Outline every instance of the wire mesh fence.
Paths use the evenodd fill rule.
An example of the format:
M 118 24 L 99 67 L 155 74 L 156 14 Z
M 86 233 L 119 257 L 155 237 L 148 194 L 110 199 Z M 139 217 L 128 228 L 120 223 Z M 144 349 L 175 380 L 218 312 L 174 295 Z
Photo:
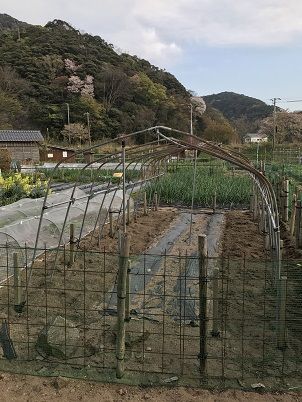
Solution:
M 282 300 L 277 298 L 272 261 L 251 261 L 231 258 L 207 259 L 207 275 L 205 282 L 207 289 L 206 309 L 202 312 L 201 293 L 200 260 L 196 255 L 130 255 L 126 297 L 125 377 L 131 382 L 164 383 L 173 382 L 197 385 L 201 383 L 226 384 L 239 380 L 248 385 L 259 381 L 276 388 L 282 388 L 286 382 L 293 384 L 301 380 L 302 356 L 301 264 L 296 261 L 283 262 L 286 291 Z M 105 252 L 75 251 L 74 262 L 71 263 L 69 249 L 61 248 L 55 269 L 52 263 L 55 252 L 46 248 L 34 262 L 32 279 L 28 282 L 28 270 L 15 258 L 12 273 L 8 259 L 1 258 L 1 270 L 6 273 L 6 279 L 2 282 L 0 292 L 0 311 L 2 322 L 0 337 L 3 353 L 0 365 L 1 370 L 31 373 L 39 375 L 64 375 L 104 380 L 114 380 L 117 362 L 116 347 L 118 333 L 117 310 L 117 275 L 119 267 L 119 255 Z M 278 303 L 284 301 L 284 315 L 280 318 Z M 24 256 L 30 254 L 30 250 L 23 248 Z M 206 328 L 205 336 L 201 336 L 201 328 Z M 201 346 L 206 346 L 206 353 L 201 353 Z

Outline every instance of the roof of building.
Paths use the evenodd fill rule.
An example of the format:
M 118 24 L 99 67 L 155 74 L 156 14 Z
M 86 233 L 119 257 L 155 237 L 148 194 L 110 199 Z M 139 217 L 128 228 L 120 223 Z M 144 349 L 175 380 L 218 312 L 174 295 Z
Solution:
M 52 145 L 50 144 L 48 145 L 44 148 L 49 149 L 57 149 L 67 151 L 73 152 L 77 151 L 73 148 L 66 147 L 58 145 Z
M 40 142 L 44 141 L 44 139 L 40 131 L 36 130 L 0 130 L 0 142 Z
M 267 136 L 267 135 L 259 133 L 248 133 L 244 136 L 250 138 L 266 138 Z

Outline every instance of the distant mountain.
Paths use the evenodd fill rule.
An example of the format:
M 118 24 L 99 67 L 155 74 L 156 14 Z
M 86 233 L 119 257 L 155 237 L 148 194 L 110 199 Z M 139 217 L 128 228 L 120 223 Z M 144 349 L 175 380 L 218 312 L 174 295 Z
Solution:
M 258 99 L 241 94 L 239 94 L 232 92 L 223 92 L 211 95 L 203 96 L 206 104 L 220 111 L 227 119 L 231 121 L 238 130 L 241 135 L 248 131 L 253 131 L 257 130 L 259 121 L 269 116 L 273 113 L 273 107 Z
M 206 103 L 222 112 L 227 119 L 234 120 L 245 116 L 249 120 L 253 120 L 260 119 L 264 118 L 272 114 L 273 110 L 273 106 L 269 105 L 262 101 L 258 99 L 241 94 L 239 94 L 232 92 L 221 92 L 221 93 L 210 95 L 202 96 Z

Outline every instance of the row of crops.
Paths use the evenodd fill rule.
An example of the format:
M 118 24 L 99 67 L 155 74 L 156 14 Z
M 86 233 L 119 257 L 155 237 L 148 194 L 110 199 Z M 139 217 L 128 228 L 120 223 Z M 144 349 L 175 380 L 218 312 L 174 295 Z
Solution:
M 215 194 L 216 196 L 216 202 L 218 207 L 245 207 L 249 205 L 251 190 L 251 180 L 245 172 L 232 169 L 232 168 L 225 164 L 207 165 L 197 164 L 194 197 L 194 205 L 201 207 L 212 207 Z M 191 205 L 192 200 L 194 176 L 194 168 L 192 164 L 181 165 L 180 164 L 163 177 L 148 186 L 149 193 L 158 192 L 161 203 L 173 204 L 187 206 Z

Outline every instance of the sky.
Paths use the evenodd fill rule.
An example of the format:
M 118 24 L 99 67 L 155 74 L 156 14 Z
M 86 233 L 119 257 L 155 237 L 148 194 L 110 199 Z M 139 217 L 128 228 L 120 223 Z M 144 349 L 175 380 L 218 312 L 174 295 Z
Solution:
M 46 0 L 0 0 L 0 13 L 5 13 L 28 23 L 43 25 L 54 19 L 63 19 L 78 29 L 94 35 L 98 35 L 115 46 L 117 50 L 137 55 L 174 74 L 183 85 L 201 95 L 230 91 L 240 93 L 261 99 L 270 104 L 273 97 L 280 98 L 279 106 L 291 110 L 302 110 L 302 4 L 302 0 Z M 286 102 L 290 100 L 301 100 L 300 102 Z

